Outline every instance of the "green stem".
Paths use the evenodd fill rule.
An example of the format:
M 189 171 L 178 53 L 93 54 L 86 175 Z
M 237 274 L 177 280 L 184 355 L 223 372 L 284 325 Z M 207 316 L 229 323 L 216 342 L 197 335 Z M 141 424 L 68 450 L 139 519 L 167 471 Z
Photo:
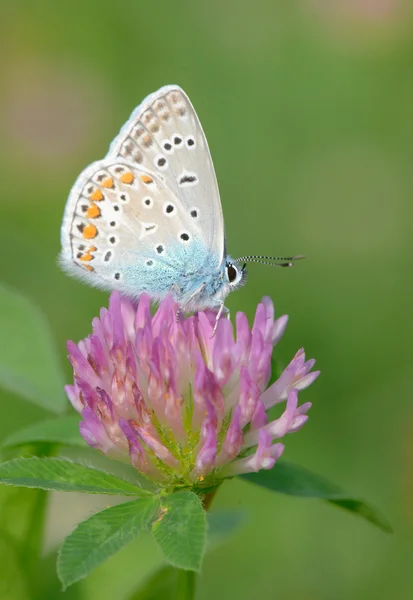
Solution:
M 178 572 L 178 580 L 176 600 L 194 600 L 195 596 L 196 584 L 196 573 L 193 571 L 189 571 L 180 569 Z
M 34 597 L 38 594 L 42 597 L 41 591 L 43 586 L 43 582 L 39 575 L 40 558 L 41 550 L 44 534 L 45 523 L 47 510 L 48 492 L 41 490 L 30 490 L 35 497 L 32 509 L 31 517 L 27 524 L 27 530 L 23 546 L 21 550 L 21 558 L 29 585 L 29 588 L 32 592 Z M 40 449 L 41 456 L 54 456 L 56 449 L 54 445 L 46 446 Z
M 208 511 L 216 494 L 218 490 L 218 488 L 216 488 L 210 492 L 202 498 L 202 504 L 206 512 L 207 511 Z
M 38 565 L 44 533 L 44 527 L 47 505 L 47 492 L 40 490 L 33 491 L 33 495 L 37 496 L 34 501 L 31 518 L 28 524 L 27 533 L 22 551 L 22 558 L 27 576 L 31 581 L 33 586 L 38 579 Z

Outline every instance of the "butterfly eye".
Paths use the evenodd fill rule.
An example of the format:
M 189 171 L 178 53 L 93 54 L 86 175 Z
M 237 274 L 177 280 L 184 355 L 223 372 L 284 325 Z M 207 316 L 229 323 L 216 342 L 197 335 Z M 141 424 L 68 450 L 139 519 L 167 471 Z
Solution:
M 228 263 L 226 269 L 227 267 L 227 274 L 229 282 L 232 283 L 236 280 L 238 273 L 237 269 L 232 265 L 233 264 Z

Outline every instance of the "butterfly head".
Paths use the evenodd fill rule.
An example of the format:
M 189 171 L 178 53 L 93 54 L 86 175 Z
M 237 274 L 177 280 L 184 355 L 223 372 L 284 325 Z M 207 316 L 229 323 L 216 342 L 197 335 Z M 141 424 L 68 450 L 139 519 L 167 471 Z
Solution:
M 227 256 L 224 269 L 221 276 L 223 281 L 220 291 L 215 294 L 212 299 L 222 302 L 225 297 L 232 291 L 241 287 L 246 283 L 247 275 L 247 271 L 246 266 L 247 262 L 256 262 L 267 265 L 282 267 L 290 267 L 294 266 L 294 261 L 305 257 L 299 255 L 292 257 L 283 258 L 254 255 L 250 255 L 234 259 Z
M 228 291 L 231 291 L 237 289 L 246 283 L 247 274 L 246 263 L 241 264 L 240 262 L 232 260 L 227 260 L 225 266 L 225 277 Z

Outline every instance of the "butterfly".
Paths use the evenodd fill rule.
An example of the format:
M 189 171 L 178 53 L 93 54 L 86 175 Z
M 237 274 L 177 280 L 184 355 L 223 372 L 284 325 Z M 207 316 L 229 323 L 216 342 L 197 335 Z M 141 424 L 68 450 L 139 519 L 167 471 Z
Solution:
M 61 232 L 62 249 L 60 262 L 64 270 L 99 288 L 117 291 L 135 299 L 145 292 L 155 301 L 160 301 L 170 292 L 182 311 L 189 312 L 206 309 L 217 309 L 217 321 L 225 309 L 224 302 L 228 293 L 246 283 L 246 261 L 267 261 L 278 266 L 292 266 L 295 257 L 283 259 L 254 256 L 232 259 L 226 252 L 223 215 L 215 172 L 205 136 L 193 106 L 182 89 L 175 85 L 168 85 L 148 96 L 135 110 L 112 143 L 105 158 L 89 165 L 80 175 L 72 188 L 66 205 Z

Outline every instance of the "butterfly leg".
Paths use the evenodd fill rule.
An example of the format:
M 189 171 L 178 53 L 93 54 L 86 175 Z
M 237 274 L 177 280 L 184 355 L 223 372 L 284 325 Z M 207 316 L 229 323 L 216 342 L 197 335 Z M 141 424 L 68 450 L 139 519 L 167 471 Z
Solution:
M 179 303 L 179 307 L 176 313 L 176 318 L 178 322 L 180 314 L 188 310 L 188 312 L 195 311 L 197 310 L 196 303 L 192 304 L 194 299 L 198 296 L 200 296 L 206 287 L 205 282 L 202 285 L 186 298 L 184 302 L 182 302 L 182 290 L 175 283 L 170 287 L 170 291 L 174 296 L 175 302 Z
M 185 310 L 185 307 L 192 307 L 188 310 L 197 310 L 196 305 L 197 304 L 191 306 L 192 301 L 198 296 L 200 296 L 204 290 L 206 286 L 205 282 L 202 285 L 186 298 L 184 303 L 181 306 L 182 310 Z
M 179 286 L 175 283 L 171 285 L 169 289 L 169 294 L 170 292 L 176 301 L 177 301 L 181 293 Z
M 226 308 L 223 302 L 220 306 L 216 316 L 215 324 L 213 329 L 212 336 L 210 337 L 214 337 L 218 324 L 220 318 L 223 312 L 225 312 L 227 315 L 228 320 L 230 317 L 230 312 L 228 308 Z
M 172 284 L 169 290 L 169 291 L 172 295 L 176 301 L 181 293 L 181 291 L 179 287 L 175 282 L 174 284 Z M 177 309 L 175 317 L 176 317 L 176 322 L 178 322 L 182 311 L 180 307 Z

